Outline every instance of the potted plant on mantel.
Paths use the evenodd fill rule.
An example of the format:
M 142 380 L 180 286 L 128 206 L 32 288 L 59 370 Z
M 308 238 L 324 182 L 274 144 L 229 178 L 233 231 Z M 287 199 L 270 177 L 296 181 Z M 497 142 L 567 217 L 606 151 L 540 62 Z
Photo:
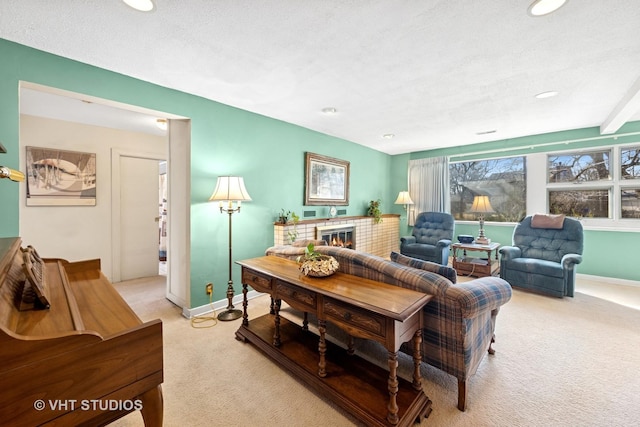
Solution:
M 367 215 L 373 217 L 376 224 L 382 222 L 382 213 L 380 209 L 381 201 L 380 199 L 374 201 L 373 200 L 369 202 L 369 206 L 368 208 Z
M 310 243 L 305 249 L 305 253 L 297 258 L 297 262 L 300 264 L 299 269 L 305 276 L 320 277 L 326 277 L 331 275 L 337 271 L 339 264 L 335 258 L 331 256 L 322 254 L 316 251 L 313 243 Z

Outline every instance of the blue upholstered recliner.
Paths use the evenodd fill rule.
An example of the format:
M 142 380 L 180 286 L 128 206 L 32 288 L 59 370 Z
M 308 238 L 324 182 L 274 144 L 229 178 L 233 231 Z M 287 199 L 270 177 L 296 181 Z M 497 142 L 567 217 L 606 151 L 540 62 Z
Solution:
M 444 265 L 448 265 L 448 260 L 451 242 L 454 232 L 455 222 L 453 217 L 450 213 L 434 212 L 421 212 L 416 219 L 411 236 L 405 236 L 401 238 L 401 245 L 400 249 L 402 254 L 408 256 Z
M 515 228 L 513 234 L 513 246 L 504 246 L 499 249 L 501 255 L 500 276 L 514 287 L 524 288 L 536 292 L 557 297 L 574 296 L 576 265 L 582 262 L 583 242 L 583 226 L 578 220 L 562 216 L 535 215 L 526 217 Z

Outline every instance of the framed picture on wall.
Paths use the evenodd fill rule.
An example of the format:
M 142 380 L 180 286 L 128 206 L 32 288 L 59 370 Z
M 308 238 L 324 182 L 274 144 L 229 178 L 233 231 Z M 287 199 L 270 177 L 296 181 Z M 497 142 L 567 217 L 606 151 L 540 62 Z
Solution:
M 26 147 L 26 156 L 27 186 L 26 202 L 27 206 L 96 206 L 96 154 L 37 147 Z
M 349 205 L 349 162 L 317 154 L 307 152 L 305 156 L 305 205 Z

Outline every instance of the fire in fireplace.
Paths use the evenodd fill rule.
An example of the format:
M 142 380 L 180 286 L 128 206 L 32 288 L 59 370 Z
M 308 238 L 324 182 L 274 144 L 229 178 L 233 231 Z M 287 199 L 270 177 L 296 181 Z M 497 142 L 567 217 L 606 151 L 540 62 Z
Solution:
M 329 245 L 343 247 L 350 249 L 355 249 L 355 226 L 352 224 L 343 224 L 341 225 L 318 227 L 316 229 L 316 239 L 325 241 Z

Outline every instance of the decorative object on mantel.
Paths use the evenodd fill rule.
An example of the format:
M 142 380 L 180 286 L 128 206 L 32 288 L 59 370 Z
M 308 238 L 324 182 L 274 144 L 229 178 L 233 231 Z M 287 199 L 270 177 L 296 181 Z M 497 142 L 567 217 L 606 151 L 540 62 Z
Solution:
M 382 222 L 382 213 L 380 209 L 381 201 L 380 199 L 374 201 L 373 200 L 369 202 L 369 206 L 368 208 L 367 215 L 373 217 L 376 224 Z
M 331 206 L 329 210 L 329 213 L 331 218 L 335 218 L 337 214 L 337 210 L 335 206 Z
M 313 243 L 310 243 L 305 249 L 305 254 L 298 257 L 296 261 L 300 264 L 299 269 L 305 276 L 320 277 L 326 277 L 335 273 L 339 267 L 339 264 L 335 258 L 331 256 L 322 254 L 316 251 Z
M 242 315 L 242 311 L 235 309 L 232 302 L 234 294 L 232 275 L 232 214 L 235 212 L 240 212 L 242 201 L 250 201 L 252 200 L 247 191 L 242 177 L 232 176 L 219 176 L 213 194 L 208 201 L 219 201 L 219 205 L 220 213 L 227 212 L 229 225 L 228 240 L 229 244 L 228 271 L 229 276 L 227 292 L 228 304 L 227 309 L 218 315 L 218 320 L 227 321 L 238 319 Z M 233 206 L 233 202 L 236 202 L 236 207 Z M 226 208 L 223 202 L 227 203 Z
M 285 212 L 284 208 L 282 208 L 278 218 L 278 221 L 282 224 L 287 224 L 289 216 L 291 213 L 291 211 L 289 211 Z
M 297 225 L 299 221 L 300 217 L 294 212 L 292 211 L 291 213 L 293 228 L 287 232 L 288 237 L 291 243 L 295 242 L 298 236 Z
M 480 227 L 479 234 L 477 238 L 476 238 L 474 243 L 484 245 L 488 244 L 492 241 L 486 237 L 484 231 L 484 213 L 491 213 L 495 212 L 492 207 L 490 203 L 488 195 L 475 195 L 473 203 L 470 212 L 475 213 L 480 213 L 479 221 Z

